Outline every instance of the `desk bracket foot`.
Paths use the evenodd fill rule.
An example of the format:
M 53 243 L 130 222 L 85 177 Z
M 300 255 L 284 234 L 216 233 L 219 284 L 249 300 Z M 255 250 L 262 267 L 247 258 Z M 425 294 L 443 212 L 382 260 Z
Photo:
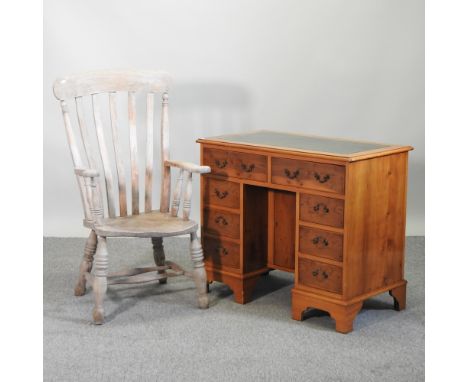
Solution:
M 394 300 L 394 308 L 396 311 L 400 311 L 405 309 L 406 307 L 406 284 L 405 284 L 398 287 L 394 288 L 389 291 L 390 296 L 392 296 Z
M 364 302 L 361 301 L 353 303 L 345 303 L 341 301 L 334 301 L 318 295 L 314 295 L 300 290 L 292 289 L 292 317 L 294 320 L 303 321 L 303 312 L 310 308 L 316 308 L 328 312 L 335 321 L 335 328 L 337 332 L 344 333 L 350 333 L 353 329 L 353 322 L 356 316 L 361 309 Z
M 262 273 L 254 274 L 244 278 L 236 275 L 225 273 L 215 269 L 207 268 L 207 278 L 209 282 L 216 281 L 223 283 L 229 287 L 232 290 L 235 302 L 241 304 L 245 304 L 251 301 L 253 292 L 255 288 L 257 281 L 261 278 Z M 207 291 L 210 285 L 207 282 Z

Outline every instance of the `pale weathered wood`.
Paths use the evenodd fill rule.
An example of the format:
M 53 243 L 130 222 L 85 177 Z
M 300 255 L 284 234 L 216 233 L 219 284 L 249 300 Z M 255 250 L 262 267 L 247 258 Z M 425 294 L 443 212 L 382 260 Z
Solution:
M 113 143 L 116 165 L 118 181 L 119 197 L 119 204 L 120 216 L 127 216 L 127 211 L 126 186 L 125 173 L 123 160 L 120 148 L 120 141 L 119 137 L 117 121 L 118 119 L 117 115 L 116 92 L 109 92 L 109 105 L 111 120 L 111 124 Z
M 168 270 L 172 270 L 176 273 L 182 272 L 190 274 L 191 273 L 184 269 L 179 265 L 171 261 L 167 261 L 164 265 L 160 266 L 146 267 L 133 268 L 111 273 L 108 274 L 107 278 L 118 278 L 137 275 L 143 273 L 161 271 L 163 272 Z M 159 237 L 155 239 L 160 239 Z
M 89 211 L 89 216 L 86 217 L 86 222 L 90 224 L 92 228 L 94 224 L 100 224 L 103 217 L 102 199 L 99 192 L 95 178 L 99 177 L 99 173 L 95 170 L 91 169 L 82 169 L 76 168 L 74 171 L 78 178 L 83 182 L 85 190 L 85 194 L 86 206 Z
M 90 223 L 93 221 L 93 216 L 91 211 L 91 207 L 89 201 L 87 193 L 87 188 L 85 180 L 83 177 L 77 176 L 77 180 L 79 187 L 80 191 L 80 195 L 82 202 L 85 218 L 85 222 Z
M 74 170 L 75 174 L 83 177 L 87 177 L 91 178 L 100 176 L 98 171 L 94 169 L 84 168 L 75 168 Z
M 86 243 L 83 258 L 80 267 L 79 278 L 75 288 L 75 296 L 81 296 L 85 294 L 86 288 L 86 283 L 85 274 L 91 272 L 92 267 L 97 246 L 97 237 L 94 231 L 92 229 Z
M 173 198 L 171 210 L 171 216 L 177 216 L 179 211 L 180 203 L 182 198 L 183 212 L 183 219 L 188 220 L 190 215 L 192 191 L 192 173 L 209 173 L 211 170 L 209 166 L 200 166 L 187 162 L 166 160 L 163 165 L 168 166 L 179 168 L 179 173 L 173 193 Z
M 85 121 L 83 106 L 83 102 L 82 97 L 75 98 L 75 103 L 78 122 L 83 145 L 85 149 L 85 153 L 87 157 L 88 165 L 91 168 L 96 168 L 96 163 L 93 154 L 91 146 L 89 134 Z
M 183 275 L 194 279 L 198 293 L 198 305 L 202 308 L 209 307 L 205 291 L 206 276 L 203 260 L 203 251 L 196 235 L 198 224 L 189 219 L 192 193 L 192 173 L 209 173 L 211 168 L 180 161 L 169 161 L 168 76 L 159 72 L 139 72 L 114 71 L 108 72 L 88 73 L 56 81 L 53 92 L 60 101 L 68 140 L 76 175 L 80 188 L 86 218 L 83 224 L 91 229 L 80 268 L 79 279 L 75 289 L 76 296 L 85 294 L 86 282 L 93 285 L 95 304 L 93 311 L 93 319 L 96 324 L 104 323 L 104 298 L 108 284 L 139 283 L 157 280 L 164 284 L 168 277 Z M 106 241 L 108 237 L 151 237 L 156 266 L 130 269 L 111 274 L 107 273 L 108 257 Z M 140 214 L 139 197 L 139 187 L 136 91 L 146 92 L 146 121 L 145 200 L 144 212 Z M 162 92 L 161 137 L 161 162 L 162 170 L 160 211 L 153 210 L 152 200 L 154 161 L 154 92 Z M 131 187 L 131 212 L 127 206 L 127 191 L 125 171 L 126 162 L 121 150 L 123 141 L 119 135 L 117 104 L 117 94 L 120 90 L 128 94 L 128 125 L 130 149 Z M 190 272 L 170 261 L 166 262 L 162 237 L 191 234 L 191 249 L 194 271 Z M 94 125 L 104 177 L 106 192 L 101 194 L 98 182 L 101 166 L 93 155 L 92 144 L 87 126 L 83 104 L 85 96 L 90 96 L 93 110 Z M 79 147 L 73 134 L 66 98 L 75 98 L 77 118 L 82 142 L 86 156 L 86 164 L 80 157 Z M 105 130 L 98 97 L 101 92 L 108 96 L 110 117 L 110 134 Z M 171 166 L 179 168 L 181 178 L 175 190 L 173 210 L 169 214 L 171 191 Z M 113 171 L 115 166 L 118 181 L 119 209 L 116 215 Z M 109 153 L 105 137 L 112 133 L 113 154 Z M 103 205 L 103 196 L 107 198 L 108 218 L 104 218 Z M 182 217 L 178 217 L 181 200 L 183 207 Z
M 75 137 L 73 133 L 72 126 L 70 118 L 68 104 L 64 101 L 60 101 L 66 132 L 68 142 L 74 166 L 79 168 L 83 167 L 83 163 L 81 159 Z
M 167 213 L 161 213 L 158 211 L 153 211 L 149 213 L 142 213 L 137 215 L 122 217 L 102 219 L 101 224 L 93 226 L 97 234 L 109 237 L 162 237 L 182 235 L 198 230 L 198 225 L 195 221 L 189 220 L 184 220 L 178 217 L 174 217 Z
M 143 267 L 127 269 L 115 272 L 109 273 L 108 275 L 108 279 L 111 278 L 124 277 L 131 276 L 143 273 L 159 271 L 163 271 L 169 269 L 169 267 L 167 266 L 155 266 L 151 267 Z
M 68 104 L 64 101 L 60 102 L 66 133 L 67 139 L 74 167 L 83 167 L 83 163 L 81 159 L 75 137 L 73 131 L 69 113 Z M 89 204 L 87 200 L 86 192 L 86 186 L 83 178 L 78 176 L 77 179 L 80 191 L 80 195 L 82 202 L 85 219 L 89 221 L 92 218 Z
M 181 272 L 185 275 L 189 277 L 193 277 L 192 272 L 186 270 L 176 263 L 175 263 L 171 261 L 167 260 L 165 263 L 170 269 L 175 271 L 176 272 Z
M 131 284 L 144 283 L 158 280 L 160 284 L 167 282 L 167 277 L 175 277 L 184 275 L 188 277 L 192 278 L 192 273 L 184 269 L 177 264 L 172 262 L 168 262 L 168 266 L 153 267 L 135 268 L 113 273 L 109 273 L 107 276 L 107 285 L 120 284 Z M 93 284 L 95 279 L 94 275 L 89 272 L 85 272 L 84 277 L 86 282 Z M 157 272 L 159 273 L 155 275 L 148 275 L 148 273 Z
M 209 303 L 207 294 L 206 287 L 207 278 L 203 260 L 203 250 L 199 240 L 196 231 L 190 234 L 191 243 L 190 245 L 190 249 L 193 265 L 192 277 L 193 277 L 196 286 L 198 298 L 198 306 L 203 309 L 208 308 Z
M 152 209 L 152 186 L 153 164 L 154 159 L 153 144 L 153 133 L 154 111 L 154 93 L 148 93 L 147 98 L 147 113 L 146 126 L 147 132 L 146 161 L 145 184 L 145 212 L 150 212 Z
M 183 272 L 176 272 L 172 273 L 161 274 L 147 273 L 139 274 L 131 276 L 108 280 L 108 285 L 123 284 L 137 284 L 150 282 L 159 280 L 159 281 L 163 280 L 167 280 L 168 276 L 169 277 L 183 276 Z
M 97 183 L 94 176 L 88 176 L 84 177 L 85 181 L 87 196 L 88 203 L 91 214 L 90 219 L 93 225 L 100 225 L 104 215 L 103 210 L 102 203 L 102 199 L 100 198 L 100 194 L 97 189 Z
M 161 212 L 168 212 L 170 204 L 170 196 L 171 180 L 170 167 L 166 166 L 165 162 L 169 160 L 169 126 L 168 103 L 168 94 L 164 93 L 162 97 L 161 125 L 161 153 L 162 165 L 161 175 L 162 179 L 161 186 L 160 209 Z
M 199 173 L 203 174 L 208 173 L 212 170 L 209 166 L 200 166 L 189 162 L 172 160 L 167 160 L 163 163 L 167 166 L 176 167 L 181 169 L 186 170 L 192 173 Z
M 94 285 L 94 275 L 89 272 L 87 272 L 84 274 L 86 282 L 87 283 L 91 285 Z
M 114 184 L 107 147 L 104 134 L 99 103 L 96 95 L 92 95 L 92 100 L 94 120 L 97 138 L 99 146 L 101 159 L 103 165 L 105 182 L 106 186 L 107 196 L 108 211 L 109 217 L 115 217 L 114 189 Z
M 139 187 L 138 164 L 138 156 L 136 122 L 136 100 L 134 92 L 128 92 L 128 113 L 129 125 L 130 147 L 131 166 L 132 196 L 132 213 L 135 215 L 139 214 Z
M 190 215 L 191 206 L 192 188 L 192 173 L 187 171 L 185 173 L 184 185 L 185 183 L 185 190 L 183 200 L 183 218 L 184 220 L 188 220 Z
M 168 90 L 171 80 L 170 76 L 167 72 L 157 71 L 114 70 L 107 70 L 103 71 L 93 71 L 69 76 L 55 81 L 53 89 L 55 97 L 60 100 L 82 96 L 86 96 L 99 93 L 106 93 L 114 91 L 121 91 L 164 92 Z
M 107 279 L 108 257 L 107 246 L 105 237 L 98 236 L 98 242 L 97 249 L 94 261 L 94 275 L 93 288 L 95 303 L 93 311 L 93 319 L 95 324 L 102 324 L 104 321 L 104 308 L 103 303 L 107 288 Z
M 81 176 L 76 176 L 79 186 L 80 190 L 80 194 L 84 211 L 85 218 L 84 220 L 85 224 L 92 224 L 94 220 L 93 214 L 91 211 L 91 201 L 87 183 L 85 178 Z
M 171 216 L 176 217 L 178 214 L 181 196 L 182 194 L 182 188 L 184 177 L 184 170 L 180 168 L 175 188 L 173 194 L 173 198 L 171 210 Z

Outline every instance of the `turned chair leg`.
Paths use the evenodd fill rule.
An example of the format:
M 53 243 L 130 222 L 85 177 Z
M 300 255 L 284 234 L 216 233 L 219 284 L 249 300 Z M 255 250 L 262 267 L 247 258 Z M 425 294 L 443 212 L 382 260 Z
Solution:
M 79 277 L 74 292 L 75 296 L 84 296 L 86 289 L 86 281 L 85 274 L 91 272 L 92 267 L 97 245 L 97 237 L 95 232 L 92 229 L 91 231 L 85 245 L 84 253 L 83 258 L 80 265 Z
M 190 248 L 193 265 L 193 270 L 192 274 L 196 286 L 198 299 L 198 307 L 204 309 L 208 308 L 207 282 L 207 278 L 203 260 L 203 250 L 202 248 L 196 232 L 192 232 L 190 235 L 191 239 L 191 243 Z
M 104 310 L 103 303 L 107 288 L 107 279 L 108 257 L 106 238 L 99 236 L 98 239 L 97 249 L 94 261 L 94 274 L 93 289 L 95 304 L 93 311 L 93 319 L 95 324 L 102 324 L 104 321 Z
M 163 243 L 163 239 L 160 237 L 153 237 L 151 239 L 153 247 L 153 255 L 155 263 L 158 266 L 164 266 L 165 264 L 165 255 Z M 159 280 L 160 285 L 161 284 L 166 284 L 167 282 L 167 278 L 163 278 Z M 166 271 L 162 270 L 157 273 L 166 275 Z

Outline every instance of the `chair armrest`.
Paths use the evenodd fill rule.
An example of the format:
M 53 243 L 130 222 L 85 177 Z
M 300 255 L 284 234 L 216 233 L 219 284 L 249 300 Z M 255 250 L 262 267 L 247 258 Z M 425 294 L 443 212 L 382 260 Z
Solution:
M 97 170 L 84 168 L 75 168 L 75 174 L 79 176 L 91 178 L 97 177 L 99 176 L 99 172 Z
M 194 164 L 189 162 L 172 160 L 166 160 L 164 163 L 165 166 L 175 167 L 188 171 L 192 173 L 198 173 L 202 174 L 211 172 L 211 168 L 208 166 L 202 166 Z

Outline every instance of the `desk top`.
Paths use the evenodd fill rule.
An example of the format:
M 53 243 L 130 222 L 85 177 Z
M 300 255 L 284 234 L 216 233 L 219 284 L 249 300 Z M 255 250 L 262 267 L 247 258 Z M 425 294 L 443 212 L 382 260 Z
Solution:
M 306 153 L 345 158 L 350 161 L 365 159 L 371 157 L 386 155 L 392 153 L 408 151 L 414 149 L 410 146 L 405 146 L 359 141 L 313 136 L 262 130 L 238 134 L 225 135 L 207 138 L 201 138 L 196 142 L 203 143 L 226 144 L 233 146 L 253 146 L 257 148 L 261 148 L 288 151 L 297 151 L 302 153 Z

